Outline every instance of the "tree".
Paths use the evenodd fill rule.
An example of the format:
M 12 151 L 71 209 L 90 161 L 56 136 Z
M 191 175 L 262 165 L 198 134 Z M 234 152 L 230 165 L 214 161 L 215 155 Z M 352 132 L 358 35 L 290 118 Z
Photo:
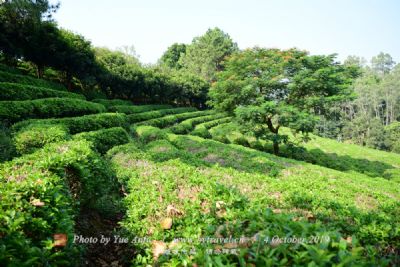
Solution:
M 306 135 L 313 130 L 316 122 L 316 118 L 304 112 L 299 111 L 297 108 L 283 103 L 279 104 L 272 101 L 263 102 L 258 105 L 239 106 L 235 111 L 236 118 L 237 118 L 243 132 L 252 134 L 259 139 L 272 140 L 273 144 L 273 150 L 275 155 L 279 155 L 279 143 L 288 143 L 288 137 L 279 133 L 280 126 L 286 126 L 293 130 L 297 133 L 300 132 Z
M 382 75 L 385 74 L 389 73 L 392 68 L 394 67 L 395 63 L 390 55 L 386 53 L 380 52 L 377 56 L 373 57 L 371 61 L 372 69 L 377 72 L 377 73 Z
M 181 57 L 185 56 L 187 46 L 184 44 L 174 43 L 172 46 L 168 47 L 167 51 L 165 52 L 164 53 L 160 59 L 160 64 L 169 67 L 169 68 L 178 69 L 182 68 L 181 64 L 179 62 Z
M 186 53 L 180 58 L 178 63 L 185 69 L 202 77 L 206 80 L 209 81 L 213 80 L 217 70 L 221 70 L 221 61 L 227 56 L 238 50 L 237 44 L 233 42 L 229 35 L 218 28 L 210 29 L 202 36 L 194 38 L 191 44 L 186 47 Z
M 44 29 L 40 29 L 44 22 L 50 22 L 52 18 L 52 14 L 58 9 L 59 4 L 50 4 L 48 0 L 7 0 L 0 3 L 0 50 L 6 57 L 8 61 L 24 56 L 26 52 L 31 50 L 32 40 L 37 40 L 37 33 L 43 33 Z M 46 23 L 43 25 L 47 27 L 50 25 Z
M 83 36 L 79 35 L 67 30 L 61 29 L 59 37 L 57 44 L 57 52 L 54 56 L 54 67 L 64 73 L 64 79 L 67 86 L 70 91 L 72 88 L 72 81 L 73 77 L 83 80 L 93 75 L 96 70 L 95 60 L 95 56 L 90 42 L 86 40 Z

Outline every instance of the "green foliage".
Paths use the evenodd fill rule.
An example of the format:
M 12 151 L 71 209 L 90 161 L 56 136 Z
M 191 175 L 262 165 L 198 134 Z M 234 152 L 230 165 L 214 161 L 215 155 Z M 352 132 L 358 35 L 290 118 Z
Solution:
M 173 107 L 170 105 L 146 105 L 136 106 L 130 105 L 132 106 L 124 105 L 115 105 L 117 106 L 112 106 L 108 107 L 108 111 L 113 112 L 117 112 L 127 114 L 131 114 L 145 112 L 155 110 L 170 109 Z
M 395 122 L 385 127 L 386 134 L 386 138 L 385 142 L 388 147 L 389 147 L 391 151 L 398 153 L 400 153 L 400 122 Z
M 57 90 L 41 87 L 27 85 L 16 83 L 12 83 L 0 82 L 0 100 L 30 100 L 43 98 L 60 97 L 69 98 L 86 99 L 83 95 Z
M 62 91 L 66 91 L 66 88 L 60 84 L 41 79 L 37 79 L 26 75 L 21 75 L 8 72 L 0 71 L 0 82 L 3 82 L 16 83 L 41 87 Z
M 386 197 L 387 189 L 397 195 L 399 190 L 393 187 L 394 183 L 382 180 L 377 181 L 358 174 L 346 174 L 308 164 L 282 159 L 271 155 L 233 145 L 226 145 L 194 137 L 169 135 L 170 143 L 165 140 L 154 141 L 141 148 L 133 144 L 114 148 L 107 153 L 111 157 L 119 180 L 126 185 L 128 194 L 125 200 L 128 215 L 122 223 L 125 233 L 132 237 L 144 235 L 163 244 L 171 250 L 155 259 L 149 243 L 136 243 L 137 253 L 134 263 L 139 266 L 151 264 L 168 265 L 232 265 L 236 264 L 277 265 L 288 262 L 304 265 L 310 264 L 321 265 L 337 264 L 362 266 L 370 264 L 387 265 L 395 256 L 384 257 L 382 253 L 388 243 L 395 244 L 397 236 L 393 223 L 399 211 L 395 206 L 398 200 Z M 211 244 L 198 241 L 205 237 L 235 238 L 248 237 L 247 241 L 239 244 L 225 243 Z M 271 240 L 275 237 L 317 238 L 316 242 L 304 243 L 287 243 Z M 229 247 L 238 249 L 238 254 L 215 253 L 207 254 L 207 249 L 222 250 Z M 168 216 L 172 218 L 172 229 L 163 230 L 159 223 Z M 174 250 L 193 249 L 197 252 L 192 256 L 182 253 L 174 254 Z M 283 173 L 275 172 L 281 168 L 287 169 Z M 356 175 L 360 182 L 352 183 Z M 273 207 L 265 211 L 266 206 Z
M 132 127 L 131 125 L 131 131 L 134 136 L 138 138 L 141 142 L 146 143 L 148 143 L 152 141 L 163 139 L 167 139 L 167 135 L 166 132 L 156 127 L 150 126 L 137 126 L 133 125 Z
M 15 146 L 13 142 L 10 129 L 1 123 L 0 124 L 0 163 L 11 159 L 15 156 L 16 152 Z
M 198 75 L 202 77 L 207 81 L 209 81 L 213 79 L 217 70 L 220 70 L 221 66 L 220 64 L 225 57 L 238 50 L 237 44 L 233 42 L 229 35 L 218 28 L 209 29 L 204 35 L 194 38 L 191 44 L 186 47 L 185 54 L 181 55 L 178 63 L 185 69 L 190 72 Z
M 1 165 L 0 170 L 0 190 L 2 194 L 2 200 L 0 204 L 0 220 L 5 223 L 0 224 L 0 246 L 2 250 L 0 257 L 0 264 L 6 266 L 47 266 L 51 265 L 76 266 L 79 261 L 79 248 L 73 243 L 74 223 L 73 219 L 83 205 L 90 205 L 102 195 L 108 194 L 115 184 L 113 177 L 104 161 L 91 151 L 89 144 L 85 141 L 73 142 L 72 141 L 48 145 L 43 149 Z M 68 237 L 68 245 L 61 250 L 54 247 L 52 236 L 57 233 L 65 233 Z
M 13 138 L 16 149 L 19 154 L 25 154 L 34 152 L 36 149 L 41 148 L 47 144 L 61 141 L 69 139 L 69 135 L 66 128 L 62 125 L 40 125 L 42 124 L 36 125 L 34 124 L 22 129 Z
M 172 109 L 165 109 L 154 111 L 150 111 L 141 113 L 133 114 L 127 116 L 129 122 L 132 123 L 136 123 L 141 121 L 148 120 L 160 117 L 171 114 L 176 114 L 194 111 L 197 109 L 193 108 L 174 108 Z
M 209 115 L 203 116 L 187 119 L 169 128 L 170 131 L 176 134 L 187 134 L 193 130 L 197 124 L 203 123 L 217 119 L 221 118 L 226 117 L 226 114 L 213 114 Z
M 179 61 L 181 57 L 185 55 L 187 46 L 184 44 L 175 43 L 169 47 L 168 48 L 161 57 L 160 59 L 160 63 L 170 68 L 177 69 L 183 68 L 182 67 Z
M 226 123 L 231 121 L 232 118 L 230 117 L 226 117 L 224 118 L 209 121 L 207 122 L 201 123 L 195 126 L 194 130 L 189 134 L 194 135 L 196 135 L 205 138 L 211 138 L 211 135 L 209 131 L 207 130 L 218 125 Z
M 0 119 L 12 123 L 14 123 L 25 119 L 36 118 L 67 117 L 70 116 L 79 116 L 87 114 L 105 112 L 105 109 L 103 105 L 78 99 L 62 98 L 47 98 L 45 99 L 19 101 L 1 101 L 0 112 Z
M 40 125 L 50 125 L 59 124 L 65 126 L 70 134 L 74 134 L 82 132 L 98 130 L 105 128 L 118 127 L 128 128 L 127 117 L 125 114 L 109 113 L 104 113 L 98 114 L 87 115 L 79 117 L 66 118 L 54 119 L 32 120 L 28 120 L 17 123 L 12 127 L 12 131 L 15 133 L 26 127 L 31 124 Z
M 108 108 L 112 107 L 113 106 L 120 106 L 124 105 L 128 106 L 132 105 L 132 102 L 127 100 L 117 99 L 94 99 L 90 101 L 94 102 L 99 103 L 103 105 Z
M 129 136 L 125 129 L 121 127 L 114 127 L 111 128 L 94 131 L 80 133 L 73 136 L 73 140 L 86 140 L 90 142 L 92 148 L 101 154 L 105 154 L 108 150 L 115 146 L 124 144 L 129 142 Z
M 272 140 L 274 145 L 274 152 L 277 156 L 279 153 L 279 143 L 287 143 L 288 139 L 286 135 L 279 134 L 279 129 L 281 126 L 285 126 L 297 132 L 300 132 L 306 134 L 313 131 L 316 122 L 316 118 L 304 112 L 300 112 L 297 108 L 288 105 L 278 104 L 271 102 L 265 102 L 258 106 L 252 105 L 244 107 L 238 107 L 235 111 L 235 113 L 242 131 L 246 133 L 254 134 L 256 138 L 264 140 Z M 241 138 L 238 140 L 242 143 L 247 141 Z
M 328 97 L 336 95 L 342 95 L 346 96 L 349 94 L 348 89 L 357 73 L 352 66 L 342 66 L 334 61 L 335 56 L 308 56 L 307 52 L 294 49 L 285 50 L 273 49 L 266 49 L 256 48 L 244 50 L 234 54 L 227 59 L 223 64 L 223 70 L 218 73 L 216 82 L 212 84 L 209 94 L 210 99 L 209 104 L 218 109 L 232 112 L 237 106 L 254 104 L 259 99 L 270 101 L 283 101 L 293 105 L 304 106 L 304 101 L 309 97 Z
M 169 115 L 162 117 L 139 122 L 134 125 L 145 125 L 163 128 L 167 127 L 186 119 L 202 116 L 210 115 L 214 113 L 214 111 L 210 110 L 208 111 L 198 111 L 181 113 L 173 115 Z

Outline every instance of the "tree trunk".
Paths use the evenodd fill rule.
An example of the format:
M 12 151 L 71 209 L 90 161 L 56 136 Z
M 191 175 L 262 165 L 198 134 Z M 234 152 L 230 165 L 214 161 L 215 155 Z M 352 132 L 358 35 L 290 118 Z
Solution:
M 279 143 L 276 141 L 274 141 L 273 144 L 273 149 L 274 155 L 278 156 L 279 154 Z
M 68 72 L 66 72 L 66 83 L 68 91 L 72 91 L 72 75 Z
M 272 121 L 272 117 L 270 116 L 271 117 L 267 117 L 267 122 L 266 122 L 268 127 L 271 132 L 277 135 L 278 135 L 279 130 L 280 126 L 281 125 L 277 125 L 276 127 L 273 126 Z M 279 142 L 276 140 L 274 140 L 273 143 L 273 150 L 275 155 L 279 155 Z
M 43 78 L 44 70 L 44 66 L 40 65 L 37 65 L 37 76 L 40 80 L 41 79 Z

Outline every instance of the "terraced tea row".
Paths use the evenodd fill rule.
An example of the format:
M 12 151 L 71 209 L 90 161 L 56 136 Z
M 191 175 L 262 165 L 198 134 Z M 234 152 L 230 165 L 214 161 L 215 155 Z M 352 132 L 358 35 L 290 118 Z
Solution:
M 134 265 L 159 264 L 181 265 L 185 263 L 234 265 L 244 261 L 258 265 L 278 264 L 283 257 L 289 265 L 301 265 L 311 262 L 320 265 L 345 262 L 357 265 L 376 264 L 385 266 L 385 259 L 381 256 L 389 246 L 398 245 L 398 234 L 395 229 L 399 226 L 399 191 L 395 183 L 382 179 L 373 179 L 361 174 L 348 174 L 301 162 L 281 158 L 265 153 L 235 145 L 229 145 L 196 137 L 168 134 L 167 139 L 156 140 L 147 144 L 129 144 L 112 149 L 108 154 L 115 166 L 118 178 L 128 191 L 125 202 L 128 210 L 123 225 L 132 238 L 138 235 L 149 236 L 153 244 L 137 244 L 138 254 Z M 310 236 L 326 236 L 326 240 L 316 244 L 273 243 L 269 242 L 273 236 L 304 238 L 308 241 Z M 248 237 L 248 242 L 220 244 L 201 242 L 207 236 L 222 238 Z M 147 126 L 136 127 L 139 140 L 146 140 L 142 134 L 152 129 Z M 167 251 L 195 249 L 196 255 L 174 254 Z M 238 255 L 217 253 L 224 249 L 240 248 Z M 206 254 L 211 249 L 215 254 Z

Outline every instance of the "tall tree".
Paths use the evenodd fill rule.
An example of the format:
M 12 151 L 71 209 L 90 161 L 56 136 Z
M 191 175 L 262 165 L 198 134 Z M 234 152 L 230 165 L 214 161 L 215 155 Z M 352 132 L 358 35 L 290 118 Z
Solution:
M 392 68 L 394 67 L 395 63 L 390 55 L 391 54 L 380 52 L 378 55 L 373 57 L 371 61 L 372 69 L 377 72 L 377 73 L 382 75 L 385 74 L 389 73 Z
M 205 80 L 210 81 L 214 79 L 216 71 L 221 69 L 221 63 L 224 58 L 238 50 L 237 44 L 233 41 L 229 35 L 218 28 L 209 29 L 204 35 L 194 38 L 191 44 L 187 46 L 186 51 L 183 57 L 180 57 L 179 64 L 183 66 L 183 68 L 204 78 Z
M 181 64 L 178 62 L 180 62 L 180 58 L 184 56 L 186 52 L 186 44 L 175 43 L 169 47 L 168 48 L 164 53 L 160 59 L 160 60 L 161 65 L 164 65 L 170 68 L 177 69 L 178 69 L 182 68 Z

